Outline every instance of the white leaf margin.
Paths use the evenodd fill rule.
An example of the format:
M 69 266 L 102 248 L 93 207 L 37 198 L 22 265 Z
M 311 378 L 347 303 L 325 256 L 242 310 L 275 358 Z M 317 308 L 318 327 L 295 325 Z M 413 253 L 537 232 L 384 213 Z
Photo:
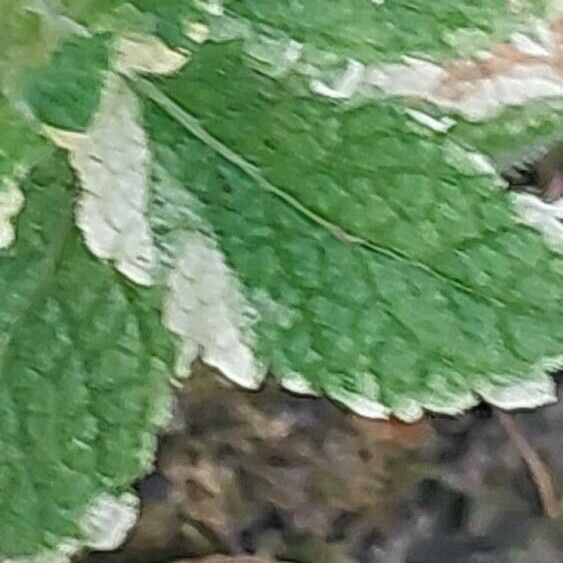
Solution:
M 167 282 L 167 294 L 163 308 L 163 324 L 180 339 L 180 352 L 175 370 L 179 377 L 188 375 L 193 362 L 200 356 L 205 363 L 220 370 L 228 379 L 246 388 L 257 389 L 265 378 L 266 370 L 255 357 L 253 350 L 255 340 L 252 327 L 257 315 L 244 298 L 240 282 L 225 262 L 223 253 L 212 239 L 200 233 L 192 232 L 185 235 L 182 247 L 176 256 L 175 264 Z
M 155 36 L 144 34 L 130 34 L 118 38 L 112 62 L 113 70 L 107 71 L 99 105 L 86 131 L 79 133 L 43 126 L 44 133 L 53 143 L 69 152 L 71 164 L 81 179 L 81 192 L 76 208 L 77 223 L 91 252 L 99 258 L 113 261 L 118 271 L 140 285 L 152 285 L 157 254 L 147 215 L 150 158 L 147 139 L 142 123 L 140 102 L 121 75 L 133 75 L 138 72 L 167 75 L 178 71 L 189 61 L 189 55 L 171 49 Z
M 517 213 L 517 217 L 519 221 L 539 231 L 552 249 L 559 253 L 563 253 L 563 198 L 553 203 L 548 203 L 542 200 L 538 197 L 529 193 L 514 193 L 513 200 Z
M 15 179 L 7 178 L 3 183 L 5 184 L 0 189 L 0 249 L 6 249 L 14 243 L 16 234 L 13 221 L 22 209 L 24 204 L 24 197 Z
M 190 54 L 188 50 L 179 51 L 171 49 L 161 40 L 152 35 L 136 33 L 122 36 L 118 40 L 114 65 L 115 70 L 123 74 L 142 73 L 168 75 L 179 71 L 189 60 Z
M 201 354 L 204 361 L 220 370 L 231 381 L 246 388 L 257 389 L 265 379 L 266 369 L 254 356 L 251 321 L 256 315 L 245 300 L 240 282 L 226 264 L 221 251 L 212 239 L 200 233 L 187 234 L 185 245 L 168 279 L 168 292 L 163 312 L 163 324 L 181 340 L 181 352 L 178 359 L 177 375 L 186 376 L 192 361 Z M 133 212 L 146 219 L 149 153 L 136 96 L 118 74 L 133 75 L 137 73 L 171 74 L 182 68 L 189 60 L 188 54 L 171 50 L 159 40 L 150 36 L 128 36 L 120 39 L 114 64 L 115 72 L 108 73 L 100 107 L 86 133 L 80 134 L 45 127 L 45 134 L 58 145 L 70 151 L 72 164 L 82 178 L 84 197 L 101 197 L 84 163 L 94 131 L 102 137 L 111 138 L 104 121 L 119 112 L 133 129 L 138 154 L 126 165 L 138 174 L 136 181 L 126 182 L 121 198 L 133 188 L 140 193 Z M 531 379 L 500 376 L 496 382 L 483 379 L 464 395 L 446 405 L 440 401 L 403 398 L 390 407 L 373 398 L 340 389 L 324 389 L 328 396 L 366 418 L 385 419 L 394 416 L 406 422 L 415 422 L 427 411 L 456 415 L 479 403 L 480 398 L 503 409 L 533 408 L 556 401 L 555 384 L 547 371 L 563 365 L 563 357 L 541 363 Z M 407 59 L 404 65 L 377 69 L 368 69 L 351 60 L 345 74 L 337 85 L 330 87 L 317 80 L 311 84 L 317 94 L 343 99 L 350 98 L 366 79 L 373 85 L 384 86 L 383 78 L 395 89 L 387 93 L 402 95 L 423 93 L 443 74 L 429 62 Z M 88 509 L 82 524 L 91 537 L 83 545 L 99 549 L 113 549 L 119 546 L 136 519 L 138 500 L 133 494 L 117 499 L 105 495 Z M 140 238 L 145 244 L 150 238 L 149 270 L 134 272 L 118 251 L 104 251 L 94 238 L 95 229 L 87 224 L 88 206 L 82 202 L 83 221 L 77 211 L 78 222 L 93 253 L 101 258 L 114 260 L 117 269 L 137 283 L 150 286 L 153 282 L 150 272 L 157 258 L 148 223 L 144 224 Z M 557 242 L 563 248 L 562 210 L 521 195 L 516 204 L 521 214 L 537 227 L 537 214 L 557 220 Z M 61 544 L 60 553 L 42 555 L 31 559 L 5 560 L 5 563 L 55 563 L 65 561 L 80 548 L 76 542 L 71 541 Z M 318 396 L 319 392 L 299 373 L 280 378 L 280 384 L 292 393 Z M 0 231 L 21 208 L 22 198 L 16 187 L 6 202 L 0 201 Z M 429 123 L 425 115 L 414 113 L 410 116 L 432 128 L 448 130 L 452 123 Z M 206 266 L 209 274 L 202 282 L 193 276 L 194 265 Z M 204 321 L 196 330 L 190 321 L 179 317 L 187 311 Z M 218 295 L 214 295 L 209 276 L 214 278 Z M 417 75 L 416 69 L 421 65 L 430 72 Z M 471 116 L 482 118 L 491 116 L 488 108 L 484 113 Z M 193 304 L 191 311 L 186 305 L 186 298 Z M 555 94 L 563 95 L 558 83 Z M 521 79 L 529 80 L 530 76 L 523 72 Z M 100 203 L 92 202 L 90 211 Z M 292 54 L 290 63 L 298 61 Z M 115 200 L 107 207 L 114 208 Z M 421 82 L 428 85 L 421 89 Z
M 49 127 L 43 128 L 46 134 L 56 145 L 68 150 L 71 164 L 80 179 L 81 189 L 75 212 L 77 223 L 91 252 L 99 258 L 113 261 L 118 270 L 133 281 L 142 285 L 150 285 L 156 261 L 156 252 L 147 217 L 149 161 L 148 141 L 141 123 L 141 109 L 136 96 L 121 77 L 114 73 L 108 73 L 98 109 L 85 133 L 73 133 Z
M 82 539 L 69 539 L 62 542 L 56 550 L 43 553 L 30 557 L 0 559 L 0 563 L 69 563 L 73 556 L 85 548 L 94 549 L 100 551 L 110 551 L 116 549 L 122 544 L 138 518 L 140 502 L 138 497 L 131 493 L 125 493 L 119 496 L 104 494 L 99 496 L 88 506 L 78 524 L 79 529 Z

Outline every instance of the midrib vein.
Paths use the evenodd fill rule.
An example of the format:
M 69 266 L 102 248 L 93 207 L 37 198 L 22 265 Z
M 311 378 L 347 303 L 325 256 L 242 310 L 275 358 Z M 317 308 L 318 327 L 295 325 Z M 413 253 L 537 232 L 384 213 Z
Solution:
M 238 168 L 264 190 L 274 195 L 286 203 L 311 222 L 324 229 L 341 242 L 347 244 L 355 244 L 377 254 L 403 262 L 422 270 L 445 283 L 455 287 L 461 291 L 497 305 L 508 306 L 505 302 L 499 298 L 483 294 L 457 280 L 452 278 L 396 249 L 378 244 L 348 232 L 341 227 L 311 210 L 295 197 L 274 185 L 263 177 L 259 169 L 220 141 L 206 130 L 201 124 L 198 119 L 164 93 L 155 85 L 147 79 L 126 77 L 131 86 L 140 94 L 148 98 L 184 127 L 188 132 L 211 149 L 220 156 Z

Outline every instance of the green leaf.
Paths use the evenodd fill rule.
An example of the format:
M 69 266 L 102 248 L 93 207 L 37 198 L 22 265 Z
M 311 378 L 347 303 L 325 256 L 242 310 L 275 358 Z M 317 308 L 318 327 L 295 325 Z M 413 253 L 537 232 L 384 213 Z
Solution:
M 65 38 L 74 34 L 85 34 L 85 29 L 64 15 L 57 0 L 46 2 L 38 2 L 27 0 L 3 0 L 2 5 L 2 17 L 0 23 L 0 85 L 3 94 L 16 104 L 21 105 L 21 93 L 22 83 L 29 71 L 47 63 L 54 52 Z
M 184 376 L 198 356 L 238 384 L 257 389 L 268 372 L 283 386 L 298 393 L 325 394 L 367 416 L 416 420 L 426 410 L 457 415 L 483 398 L 504 408 L 532 407 L 555 400 L 553 382 L 546 371 L 562 363 L 563 326 L 562 257 L 548 248 L 540 234 L 520 222 L 511 200 L 485 154 L 495 157 L 498 146 L 519 147 L 530 129 L 540 141 L 554 130 L 555 117 L 541 112 L 527 120 L 515 140 L 510 129 L 530 106 L 494 117 L 485 112 L 482 123 L 432 129 L 424 125 L 418 102 L 374 94 L 343 101 L 316 96 L 310 80 L 325 78 L 308 62 L 322 60 L 337 64 L 349 57 L 371 62 L 393 60 L 406 53 L 439 59 L 481 45 L 502 37 L 533 12 L 511 15 L 504 4 L 487 1 L 431 4 L 350 0 L 271 3 L 226 2 L 222 17 L 219 2 L 66 1 L 57 16 L 39 21 L 66 21 L 73 30 L 48 64 L 25 75 L 25 97 L 48 137 L 67 150 L 74 176 L 58 152 L 38 165 L 21 185 L 27 202 L 17 222 L 16 244 L 0 253 L 0 335 L 0 552 L 9 556 L 37 553 L 81 534 L 78 521 L 99 494 L 123 492 L 149 463 L 156 431 L 166 409 L 171 375 Z M 27 159 L 27 142 L 10 142 L 14 126 L 0 129 L 0 147 L 8 156 L 5 172 L 14 185 L 11 169 Z M 277 59 L 278 38 L 292 49 L 299 40 L 309 55 L 298 68 Z M 172 78 L 140 78 L 138 74 L 172 73 L 186 63 L 187 53 L 173 51 L 146 32 L 157 34 L 171 45 L 192 47 L 192 61 Z M 21 107 L 17 83 L 10 92 L 0 124 L 18 122 Z M 15 203 L 0 201 L 1 219 L 13 222 Z
M 17 244 L 0 254 L 0 284 L 3 297 L 0 307 L 0 368 L 2 385 L 0 399 L 0 553 L 7 556 L 29 554 L 57 545 L 62 539 L 78 535 L 76 524 L 89 503 L 101 492 L 120 492 L 149 464 L 153 452 L 155 431 L 166 410 L 168 371 L 163 367 L 169 360 L 168 338 L 163 338 L 152 296 L 148 291 L 129 286 L 108 266 L 95 259 L 85 248 L 73 223 L 72 209 L 74 194 L 73 180 L 67 164 L 58 155 L 36 168 L 22 187 L 28 202 L 19 220 Z
M 207 131 L 259 169 L 267 181 L 298 200 L 314 214 L 383 251 L 398 254 L 474 292 L 506 301 L 523 302 L 553 299 L 553 294 L 537 296 L 531 286 L 543 279 L 543 272 L 528 289 L 516 279 L 535 277 L 524 262 L 514 261 L 503 275 L 514 283 L 512 292 L 475 275 L 483 269 L 487 247 L 493 244 L 504 249 L 503 238 L 513 233 L 534 253 L 538 240 L 525 229 L 514 224 L 513 212 L 507 196 L 499 188 L 493 171 L 482 167 L 481 159 L 452 142 L 447 136 L 429 133 L 416 125 L 401 106 L 384 101 L 357 108 L 348 108 L 320 100 L 298 98 L 291 87 L 245 67 L 237 42 L 226 45 L 209 46 L 176 78 L 160 82 L 165 92 L 196 117 Z
M 323 0 L 264 2 L 256 2 L 252 0 L 227 0 L 224 4 L 227 14 L 244 19 L 255 26 L 282 31 L 298 41 L 322 51 L 337 54 L 341 59 L 354 58 L 366 63 L 395 59 L 403 55 L 422 54 L 426 57 L 441 59 L 454 53 L 464 52 L 468 54 L 489 46 L 492 41 L 503 38 L 521 22 L 531 17 L 533 13 L 540 14 L 544 11 L 546 3 L 542 0 L 525 1 L 517 10 L 508 2 L 496 2 L 489 0 L 455 3 L 445 0 L 435 0 L 430 4 L 422 0 L 371 1 L 367 0 L 332 0 L 329 5 Z M 206 6 L 213 3 L 200 3 Z
M 503 406 L 531 405 L 552 399 L 551 385 L 543 370 L 559 358 L 562 340 L 560 276 L 562 260 L 547 250 L 538 235 L 515 221 L 510 200 L 499 188 L 494 173 L 480 171 L 472 155 L 446 138 L 413 128 L 403 110 L 385 103 L 347 109 L 325 102 L 294 97 L 292 89 L 252 71 L 243 62 L 238 45 L 207 46 L 177 78 L 159 82 L 170 98 L 145 82 L 139 89 L 165 110 L 149 107 L 147 128 L 160 169 L 198 200 L 197 211 L 234 274 L 240 279 L 244 300 L 253 311 L 252 337 L 242 335 L 255 352 L 259 365 L 266 365 L 285 386 L 328 394 L 367 414 L 384 416 L 390 412 L 409 420 L 421 415 L 420 407 L 441 412 L 458 412 L 474 403 L 477 394 Z M 246 370 L 226 374 L 241 382 Z M 246 383 L 253 387 L 257 381 L 249 376 Z
M 563 104 L 559 101 L 552 101 L 548 103 L 541 103 L 529 104 L 522 107 L 514 107 L 505 109 L 499 116 L 483 123 L 460 122 L 450 133 L 460 142 L 474 147 L 491 157 L 495 162 L 498 168 L 503 171 L 509 170 L 516 166 L 530 164 L 539 159 L 554 146 L 563 140 Z
M 43 141 L 17 111 L 11 105 L 6 98 L 0 95 L 0 177 L 6 180 L 16 176 L 38 159 L 44 152 L 45 145 Z
M 72 130 L 80 130 L 85 128 L 99 103 L 104 74 L 108 67 L 108 48 L 109 38 L 105 35 L 99 35 L 92 38 L 86 37 L 73 37 L 64 42 L 48 66 L 29 73 L 25 82 L 24 95 L 39 119 L 50 125 Z
M 68 15 L 98 31 L 140 31 L 153 33 L 159 36 L 172 45 L 184 44 L 187 42 L 183 32 L 183 20 L 194 0 L 177 0 L 164 2 L 157 0 L 62 0 Z

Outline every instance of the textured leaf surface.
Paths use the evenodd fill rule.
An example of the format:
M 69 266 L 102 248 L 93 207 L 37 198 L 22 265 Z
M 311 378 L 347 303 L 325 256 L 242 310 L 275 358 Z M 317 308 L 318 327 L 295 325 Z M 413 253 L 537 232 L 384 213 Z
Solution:
M 480 0 L 455 4 L 444 0 L 431 2 L 402 0 L 381 2 L 366 0 L 337 0 L 330 3 L 330 10 L 322 0 L 266 2 L 257 3 L 250 0 L 228 0 L 223 3 L 227 14 L 242 17 L 256 26 L 262 26 L 287 33 L 296 40 L 316 49 L 335 54 L 342 58 L 352 58 L 367 62 L 397 58 L 398 55 L 422 53 L 426 56 L 441 58 L 460 50 L 484 47 L 493 40 L 503 36 L 519 21 L 529 18 L 534 11 L 541 13 L 545 1 L 524 1 L 517 9 L 508 2 L 492 2 L 488 0 Z M 203 3 L 207 12 L 215 12 L 208 7 L 215 3 Z
M 431 137 L 411 127 L 401 110 L 384 105 L 339 111 L 329 103 L 298 99 L 275 82 L 247 69 L 235 44 L 208 48 L 179 76 L 163 86 L 222 142 L 240 151 L 248 164 L 242 164 L 222 145 L 200 135 L 204 145 L 189 136 L 198 130 L 179 106 L 168 105 L 180 126 L 154 109 L 149 114 L 149 136 L 157 141 L 157 154 L 164 167 L 205 204 L 203 212 L 234 270 L 240 276 L 257 312 L 258 355 L 282 381 L 305 380 L 312 391 L 325 391 L 365 412 L 395 413 L 406 418 L 420 416 L 420 406 L 453 413 L 474 403 L 474 390 L 495 401 L 494 389 L 530 378 L 547 398 L 551 386 L 541 373 L 542 360 L 560 355 L 562 335 L 559 281 L 561 260 L 547 251 L 538 235 L 514 222 L 509 200 L 495 186 L 494 177 L 471 169 L 469 155 L 442 137 Z M 509 406 L 509 394 L 497 402 Z M 373 402 L 360 407 L 360 396 Z M 162 106 L 167 106 L 165 98 L 154 96 Z
M 15 237 L 14 220 L 23 207 L 23 198 L 19 184 L 31 166 L 49 152 L 47 146 L 20 114 L 11 107 L 7 99 L 0 94 L 0 249 L 5 248 L 13 243 Z
M 285 387 L 300 393 L 325 394 L 367 416 L 418 419 L 425 410 L 456 414 L 483 398 L 505 408 L 530 407 L 554 400 L 553 383 L 545 371 L 561 363 L 563 344 L 562 257 L 549 249 L 538 232 L 521 224 L 492 162 L 528 149 L 527 134 L 540 146 L 557 133 L 560 115 L 552 106 L 527 103 L 494 116 L 482 112 L 480 124 L 440 120 L 449 112 L 384 87 L 367 93 L 349 86 L 360 63 L 351 61 L 338 89 L 312 87 L 325 82 L 320 67 L 343 66 L 346 58 L 381 63 L 412 53 L 437 60 L 478 51 L 545 7 L 538 1 L 512 13 L 504 2 L 445 3 L 336 1 L 330 4 L 316 2 L 162 2 L 155 0 L 75 0 L 31 9 L 14 4 L 18 16 L 6 26 L 10 38 L 24 21 L 23 50 L 9 48 L 7 60 L 36 67 L 8 86 L 0 104 L 0 169 L 3 183 L 26 196 L 23 213 L 17 195 L 0 200 L 0 224 L 16 233 L 15 244 L 0 253 L 0 335 L 0 554 L 32 554 L 79 533 L 76 522 L 99 493 L 120 493 L 150 460 L 154 433 L 165 406 L 171 374 L 186 375 L 198 355 L 237 383 L 256 389 L 268 372 Z M 72 172 L 57 151 L 25 177 L 38 125 L 67 153 Z M 51 34 L 45 57 L 31 47 L 34 25 Z M 49 64 L 38 64 L 54 50 Z
M 47 68 L 34 71 L 27 76 L 25 94 L 27 99 L 39 118 L 47 124 L 67 129 L 76 130 L 84 129 L 98 105 L 103 82 L 103 72 L 108 67 L 107 37 L 99 36 L 93 38 L 76 37 L 66 41 L 56 53 L 51 63 Z
M 316 215 L 379 249 L 398 253 L 475 292 L 509 301 L 533 302 L 551 299 L 515 282 L 512 292 L 473 275 L 483 271 L 483 264 L 476 264 L 494 240 L 500 251 L 502 239 L 512 233 L 532 249 L 541 243 L 530 232 L 514 225 L 513 213 L 505 194 L 495 188 L 494 171 L 482 166 L 485 160 L 453 143 L 445 136 L 429 134 L 413 124 L 401 107 L 387 103 L 347 109 L 317 100 L 306 100 L 295 97 L 292 90 L 247 68 L 243 63 L 237 44 L 209 46 L 179 77 L 163 83 L 165 91 L 198 117 L 203 125 L 222 142 L 238 151 L 243 158 L 260 168 L 264 179 L 296 198 Z M 514 280 L 526 271 L 528 281 L 537 283 L 546 278 L 528 271 L 527 265 L 514 260 L 502 274 Z M 546 268 L 552 262 L 545 253 Z M 555 270 L 550 280 L 555 281 L 557 274 Z
M 0 176 L 3 180 L 15 178 L 43 154 L 44 144 L 41 139 L 21 116 L 9 103 L 7 99 L 0 95 Z
M 128 31 L 140 31 L 157 34 L 171 44 L 187 43 L 183 30 L 183 20 L 190 7 L 194 4 L 194 0 L 185 1 L 177 0 L 163 2 L 159 0 L 63 0 L 62 2 L 69 16 L 88 26 L 97 30 Z
M 82 186 L 82 192 L 76 210 L 77 223 L 83 233 L 89 248 L 96 256 L 114 261 L 118 270 L 126 274 L 134 281 L 143 285 L 150 284 L 151 274 L 155 261 L 155 254 L 146 216 L 148 189 L 147 183 L 149 159 L 146 136 L 139 122 L 140 112 L 136 97 L 130 91 L 122 79 L 114 75 L 108 75 L 101 103 L 86 134 L 59 133 L 51 129 L 51 135 L 56 142 L 70 151 L 71 162 L 79 174 Z
M 167 372 L 161 369 L 167 353 L 166 338 L 156 344 L 153 334 L 157 319 L 147 296 L 124 283 L 110 267 L 99 262 L 87 252 L 72 219 L 73 180 L 66 164 L 58 157 L 35 170 L 23 187 L 27 202 L 19 222 L 17 244 L 0 255 L 0 281 L 3 297 L 0 309 L 0 364 L 2 387 L 0 395 L 0 552 L 6 555 L 32 553 L 41 547 L 53 547 L 61 538 L 76 535 L 75 525 L 86 506 L 101 491 L 118 491 L 126 486 L 150 461 L 155 426 L 162 417 L 167 395 Z

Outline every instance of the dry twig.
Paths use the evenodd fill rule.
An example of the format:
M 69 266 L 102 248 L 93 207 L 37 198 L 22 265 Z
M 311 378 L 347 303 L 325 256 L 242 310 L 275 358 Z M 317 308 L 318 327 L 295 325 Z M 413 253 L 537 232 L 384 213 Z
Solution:
M 545 464 L 541 459 L 538 454 L 519 429 L 513 416 L 500 411 L 496 411 L 496 415 L 501 425 L 506 432 L 510 440 L 518 450 L 526 465 L 537 488 L 538 493 L 543 510 L 546 515 L 551 518 L 557 518 L 560 514 L 559 502 L 551 476 Z

